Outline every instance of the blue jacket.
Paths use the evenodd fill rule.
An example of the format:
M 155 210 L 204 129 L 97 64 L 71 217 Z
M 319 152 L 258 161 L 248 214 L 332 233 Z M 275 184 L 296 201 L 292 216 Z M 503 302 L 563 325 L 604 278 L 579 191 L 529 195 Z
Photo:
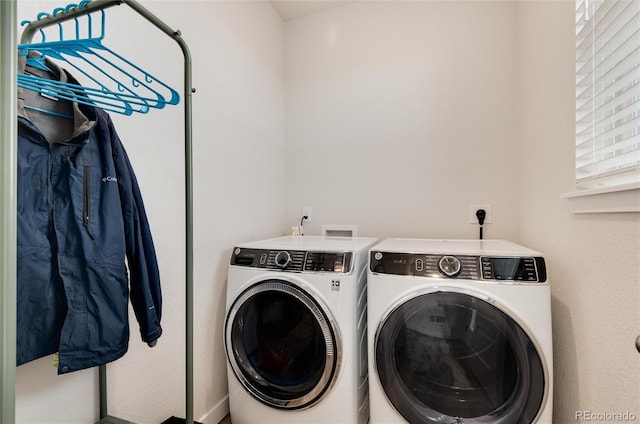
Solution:
M 103 364 L 117 359 L 127 352 L 129 337 L 128 312 L 129 295 L 140 327 L 142 340 L 152 345 L 162 332 L 160 324 L 162 299 L 158 267 L 151 234 L 138 184 L 129 160 L 108 114 L 100 109 L 74 104 L 75 124 L 71 138 L 52 143 L 32 121 L 19 103 L 18 132 L 18 257 L 17 365 L 21 364 L 59 351 L 58 374 L 70 372 Z

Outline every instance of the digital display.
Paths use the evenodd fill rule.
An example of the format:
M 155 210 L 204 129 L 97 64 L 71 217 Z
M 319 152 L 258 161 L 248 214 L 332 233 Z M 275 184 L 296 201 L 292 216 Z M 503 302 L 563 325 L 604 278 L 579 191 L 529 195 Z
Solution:
M 343 272 L 344 266 L 344 253 L 313 252 L 308 252 L 306 257 L 305 270 L 312 271 L 320 271 Z
M 482 257 L 483 271 L 483 276 L 488 279 L 522 281 L 538 281 L 534 258 L 510 257 Z
M 497 279 L 516 280 L 518 276 L 522 277 L 524 274 L 524 265 L 520 258 L 495 258 L 491 259 L 494 276 Z

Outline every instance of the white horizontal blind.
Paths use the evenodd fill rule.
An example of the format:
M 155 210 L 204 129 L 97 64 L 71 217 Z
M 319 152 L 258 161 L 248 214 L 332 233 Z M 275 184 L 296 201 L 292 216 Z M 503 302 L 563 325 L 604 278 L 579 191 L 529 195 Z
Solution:
M 596 188 L 640 181 L 640 0 L 576 0 L 576 179 L 578 188 Z

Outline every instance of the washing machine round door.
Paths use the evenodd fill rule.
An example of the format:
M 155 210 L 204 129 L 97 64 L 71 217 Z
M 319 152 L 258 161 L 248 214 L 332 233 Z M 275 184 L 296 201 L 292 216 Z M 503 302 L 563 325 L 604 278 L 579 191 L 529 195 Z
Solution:
M 270 406 L 285 409 L 302 409 L 314 405 L 326 395 L 335 382 L 340 365 L 340 342 L 339 333 L 327 309 L 320 301 L 290 282 L 280 279 L 270 279 L 259 282 L 246 290 L 235 300 L 227 315 L 225 342 L 228 359 L 235 374 L 246 390 L 257 399 Z
M 438 291 L 412 297 L 396 306 L 380 323 L 375 340 L 375 366 L 384 391 L 396 410 L 411 424 L 426 423 L 484 423 L 529 424 L 534 421 L 540 410 L 545 394 L 545 371 L 538 349 L 520 325 L 502 310 L 490 303 L 467 293 L 451 291 Z

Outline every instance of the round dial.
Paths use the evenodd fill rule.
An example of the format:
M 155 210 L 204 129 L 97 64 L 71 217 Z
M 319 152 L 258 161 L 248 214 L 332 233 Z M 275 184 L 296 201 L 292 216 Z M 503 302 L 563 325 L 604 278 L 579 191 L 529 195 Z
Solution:
M 438 263 L 438 267 L 441 273 L 448 277 L 453 277 L 459 274 L 461 270 L 461 264 L 459 260 L 455 257 L 451 256 L 443 256 Z
M 275 263 L 278 267 L 283 268 L 284 268 L 290 263 L 291 259 L 291 258 L 290 254 L 286 251 L 281 251 L 276 254 L 275 259 Z

